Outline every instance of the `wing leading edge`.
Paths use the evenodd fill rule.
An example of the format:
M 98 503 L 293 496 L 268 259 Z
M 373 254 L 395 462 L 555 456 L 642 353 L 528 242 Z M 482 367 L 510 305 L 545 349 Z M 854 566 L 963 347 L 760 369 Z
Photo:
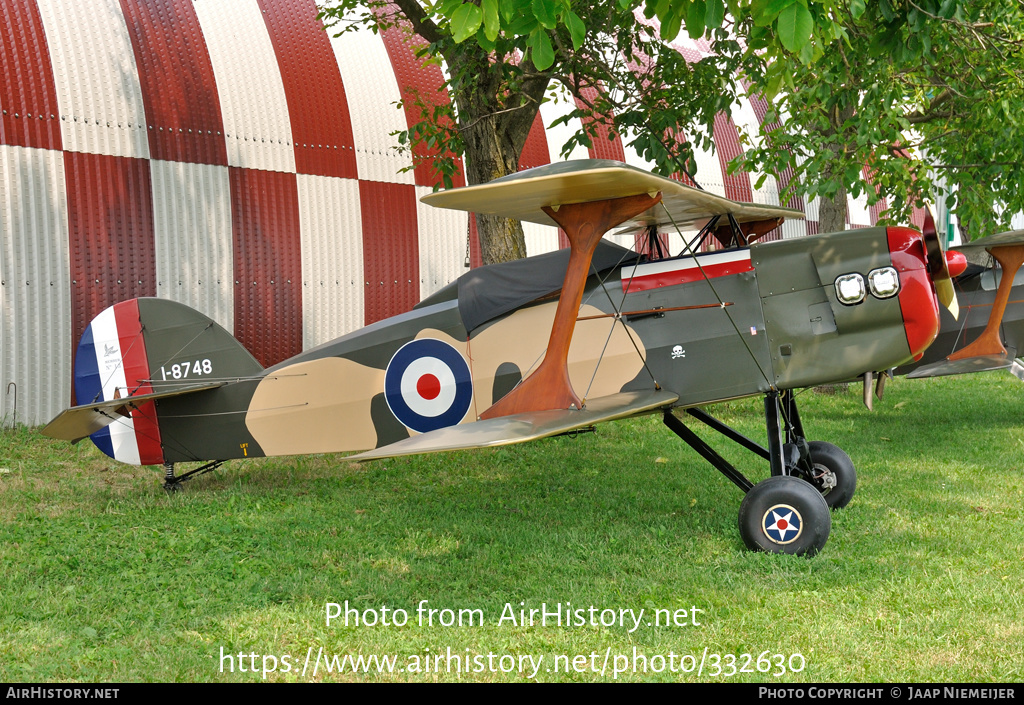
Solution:
M 589 400 L 583 409 L 535 411 L 494 418 L 439 429 L 346 458 L 355 461 L 366 461 L 399 456 L 516 444 L 560 434 L 596 424 L 669 407 L 679 399 L 678 395 L 664 390 L 626 392 Z

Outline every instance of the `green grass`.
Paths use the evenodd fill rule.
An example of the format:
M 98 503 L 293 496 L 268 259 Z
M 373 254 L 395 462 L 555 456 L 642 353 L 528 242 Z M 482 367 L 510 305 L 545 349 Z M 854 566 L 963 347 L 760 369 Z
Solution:
M 861 407 L 859 387 L 835 396 L 807 393 L 799 397 L 808 434 L 844 447 L 858 466 L 858 491 L 849 508 L 833 514 L 832 536 L 823 552 L 812 560 L 747 552 L 736 530 L 741 493 L 651 416 L 603 426 L 595 433 L 492 450 L 353 464 L 338 455 L 235 462 L 169 496 L 160 488 L 161 472 L 116 464 L 87 443 L 71 446 L 20 428 L 0 433 L 0 681 L 259 681 L 260 674 L 220 672 L 220 653 L 291 654 L 297 671 L 307 654 L 397 654 L 403 667 L 411 656 L 512 654 L 546 657 L 537 680 L 611 680 L 589 670 L 591 653 L 628 655 L 745 654 L 801 654 L 807 664 L 800 673 L 715 675 L 708 659 L 703 674 L 625 671 L 619 680 L 748 681 L 1021 681 L 1024 658 L 1024 509 L 1024 386 L 1007 374 L 920 381 L 894 380 L 873 414 Z M 573 606 L 636 610 L 701 608 L 700 626 L 626 628 L 497 624 L 504 607 L 571 602 Z M 406 609 L 411 619 L 405 627 L 324 625 L 325 603 L 347 601 L 361 610 Z M 321 665 L 315 680 L 526 680 L 521 673 L 325 673 Z M 484 626 L 418 626 L 415 609 L 422 599 L 435 609 L 482 609 Z M 764 435 L 760 399 L 715 406 L 709 410 L 757 439 Z M 763 463 L 698 428 L 698 432 L 757 481 L 768 475 Z M 588 671 L 564 674 L 546 671 L 556 654 L 587 656 Z M 314 680 L 308 673 L 272 673 L 267 680 Z

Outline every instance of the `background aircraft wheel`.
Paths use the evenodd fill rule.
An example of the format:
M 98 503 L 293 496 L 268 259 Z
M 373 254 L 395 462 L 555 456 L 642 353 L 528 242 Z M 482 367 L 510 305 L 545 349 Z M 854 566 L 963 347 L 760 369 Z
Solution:
M 745 544 L 750 550 L 812 556 L 822 549 L 827 541 L 831 526 L 831 515 L 824 497 L 808 482 L 792 476 L 774 476 L 758 483 L 746 493 L 739 510 L 739 530 Z
M 822 441 L 812 441 L 808 444 L 813 473 L 808 480 L 821 492 L 830 508 L 840 509 L 846 506 L 853 497 L 856 487 L 856 474 L 855 467 L 848 454 L 836 445 Z

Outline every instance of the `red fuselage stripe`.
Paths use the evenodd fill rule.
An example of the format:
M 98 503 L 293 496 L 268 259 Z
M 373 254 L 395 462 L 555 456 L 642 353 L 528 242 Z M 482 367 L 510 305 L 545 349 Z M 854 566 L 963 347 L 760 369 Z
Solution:
M 630 279 L 624 269 L 622 281 L 624 291 L 636 292 L 683 284 L 701 280 L 705 277 L 714 278 L 736 274 L 753 270 L 749 257 L 745 257 L 734 261 L 703 264 L 699 267 L 691 260 L 686 260 L 687 266 L 669 271 L 640 276 Z

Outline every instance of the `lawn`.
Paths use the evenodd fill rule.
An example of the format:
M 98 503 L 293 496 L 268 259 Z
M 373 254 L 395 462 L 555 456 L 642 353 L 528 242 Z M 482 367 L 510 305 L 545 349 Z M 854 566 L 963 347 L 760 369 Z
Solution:
M 232 462 L 170 496 L 161 487 L 161 471 L 115 464 L 86 442 L 73 447 L 22 428 L 0 432 L 0 681 L 336 681 L 381 680 L 589 681 L 620 680 L 803 682 L 895 681 L 958 682 L 1021 681 L 1024 658 L 1024 472 L 1024 385 L 1008 374 L 990 373 L 966 377 L 892 382 L 873 413 L 863 408 L 858 387 L 836 394 L 803 393 L 798 399 L 809 435 L 844 447 L 858 467 L 858 491 L 848 508 L 834 513 L 830 543 L 813 560 L 745 551 L 736 528 L 741 493 L 664 427 L 657 415 L 608 424 L 593 432 L 500 449 L 378 461 L 359 467 L 339 455 Z M 754 398 L 708 409 L 755 438 L 763 438 L 762 402 Z M 695 428 L 755 480 L 768 476 L 763 462 Z M 346 657 L 395 657 L 392 673 L 378 673 L 379 660 L 355 663 Z M 561 611 L 562 624 L 541 621 L 540 609 Z M 326 610 L 345 611 L 349 613 L 326 623 Z

